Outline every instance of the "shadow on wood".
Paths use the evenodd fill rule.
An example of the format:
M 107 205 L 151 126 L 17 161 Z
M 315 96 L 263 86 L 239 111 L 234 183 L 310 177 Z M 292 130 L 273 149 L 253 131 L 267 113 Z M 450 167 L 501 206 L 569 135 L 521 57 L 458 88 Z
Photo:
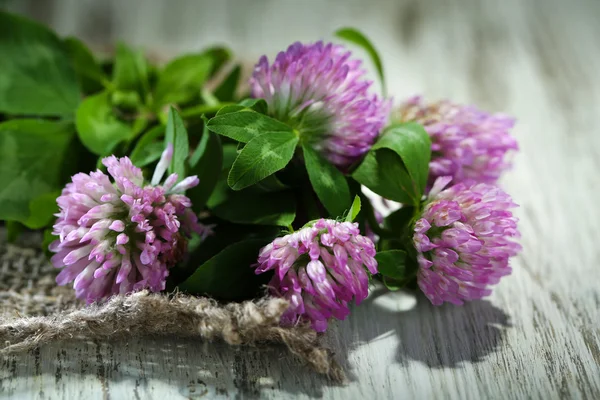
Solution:
M 334 349 L 345 343 L 353 343 L 348 346 L 346 353 L 351 352 L 365 343 L 372 343 L 379 340 L 386 340 L 391 336 L 397 336 L 395 353 L 395 359 L 398 363 L 407 365 L 412 360 L 418 361 L 432 368 L 460 368 L 465 363 L 479 363 L 499 349 L 504 337 L 504 330 L 511 326 L 510 319 L 505 312 L 486 300 L 473 301 L 462 306 L 448 304 L 438 307 L 431 305 L 423 295 L 415 297 L 404 292 L 390 293 L 378 288 L 363 304 L 353 310 L 352 318 L 347 322 L 353 324 L 352 328 L 338 329 L 343 337 L 346 332 L 352 332 L 351 336 L 337 338 L 338 344 L 331 344 Z M 360 325 L 352 322 L 370 320 L 369 324 Z M 343 365 L 349 365 L 348 361 L 342 361 Z M 344 357 L 344 353 L 337 356 Z

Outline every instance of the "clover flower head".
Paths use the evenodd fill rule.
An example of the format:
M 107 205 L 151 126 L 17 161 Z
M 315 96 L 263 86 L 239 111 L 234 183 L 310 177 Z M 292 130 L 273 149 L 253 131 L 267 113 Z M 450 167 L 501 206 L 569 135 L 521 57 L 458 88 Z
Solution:
M 351 58 L 351 53 L 342 46 L 329 43 L 317 42 L 313 44 L 303 44 L 296 42 L 285 51 L 279 53 L 271 65 L 264 55 L 255 67 L 250 83 L 253 97 L 265 99 L 268 105 L 268 111 L 270 115 L 293 126 L 299 133 L 302 140 L 307 142 L 333 164 L 344 170 L 364 155 L 370 148 L 387 120 L 391 103 L 368 92 L 372 82 L 365 78 L 366 71 L 361 68 L 361 61 Z
M 450 181 L 451 177 L 441 177 L 435 182 L 429 194 L 428 201 L 420 218 L 415 223 L 413 241 L 418 253 L 417 258 L 419 266 L 417 280 L 420 288 L 433 304 L 438 305 L 447 302 L 459 305 L 466 301 L 481 298 L 491 293 L 490 286 L 498 283 L 500 278 L 511 273 L 509 259 L 520 251 L 522 247 L 514 240 L 520 237 L 517 227 L 517 219 L 510 210 L 517 206 L 508 194 L 497 187 L 483 183 L 469 185 L 461 183 L 442 190 Z
M 342 222 L 326 219 L 321 219 L 313 224 L 288 235 L 276 239 L 261 250 L 255 272 L 260 274 L 273 269 L 274 275 L 269 285 L 273 294 L 281 296 L 289 301 L 290 306 L 282 318 L 283 324 L 294 324 L 303 320 L 310 321 L 314 329 L 319 332 L 325 331 L 330 318 L 344 319 L 349 313 L 348 303 L 355 298 L 357 304 L 366 298 L 368 293 L 369 277 L 366 269 L 372 274 L 377 273 L 377 263 L 375 259 L 375 246 L 369 238 L 362 236 L 356 223 Z
M 502 172 L 511 167 L 510 156 L 512 152 L 518 150 L 517 142 L 510 132 L 515 122 L 513 118 L 499 114 L 490 114 L 472 106 L 465 106 L 446 101 L 429 104 L 425 103 L 421 97 L 413 97 L 404 103 L 399 109 L 399 119 L 404 122 L 414 121 L 421 124 L 430 135 L 432 143 L 432 156 L 430 164 L 429 186 L 440 176 L 451 176 L 454 183 L 466 182 L 471 183 L 484 183 L 495 184 Z
M 191 209 L 191 200 L 183 194 L 188 189 L 199 184 L 196 176 L 188 177 L 178 182 L 177 174 L 170 174 L 164 182 L 160 183 L 172 158 L 173 147 L 169 144 L 157 166 L 150 184 L 146 184 L 141 169 L 134 166 L 129 158 L 106 157 L 102 160 L 110 176 L 98 170 L 89 174 L 81 173 L 75 174 L 57 199 L 60 211 L 52 232 L 60 238 L 50 244 L 50 250 L 56 253 L 51 260 L 55 267 L 63 268 L 55 280 L 60 286 L 73 282 L 77 297 L 91 303 L 115 294 L 123 294 L 144 289 L 156 292 L 164 290 L 169 268 L 182 259 L 186 249 L 187 237 L 193 232 L 203 235 L 210 233 L 209 229 L 199 224 L 196 216 Z

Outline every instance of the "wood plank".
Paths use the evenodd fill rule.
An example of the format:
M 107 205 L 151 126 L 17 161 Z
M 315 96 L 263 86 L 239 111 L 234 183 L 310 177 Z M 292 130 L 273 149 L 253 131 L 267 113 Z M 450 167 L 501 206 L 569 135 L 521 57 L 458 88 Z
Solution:
M 366 1 L 328 2 L 299 2 L 263 1 L 244 6 L 237 2 L 154 2 L 156 9 L 141 12 L 152 24 L 125 25 L 124 21 L 134 21 L 139 8 L 119 2 L 107 2 L 102 15 L 111 16 L 111 36 L 173 53 L 201 47 L 216 40 L 232 44 L 234 50 L 250 60 L 265 51 L 272 54 L 295 39 L 311 40 L 326 36 L 340 25 L 355 25 L 367 32 L 381 50 L 391 93 L 400 98 L 421 92 L 431 99 L 446 97 L 515 115 L 519 121 L 515 131 L 521 147 L 514 169 L 501 182 L 521 206 L 518 212 L 524 252 L 513 262 L 514 274 L 503 280 L 491 298 L 461 307 L 433 307 L 423 298 L 409 293 L 375 294 L 363 305 L 356 307 L 348 320 L 335 324 L 327 336 L 339 359 L 348 366 L 352 382 L 340 388 L 300 366 L 281 349 L 235 349 L 181 340 L 138 340 L 110 343 L 68 343 L 44 347 L 31 353 L 3 358 L 0 373 L 0 397 L 53 399 L 94 398 L 294 398 L 324 397 L 333 399 L 408 398 L 459 399 L 600 398 L 600 278 L 598 238 L 600 181 L 596 176 L 600 166 L 600 100 L 599 3 L 590 1 L 443 1 L 426 0 L 381 3 L 375 6 Z M 54 1 L 59 10 L 50 13 L 62 33 L 82 33 L 94 41 L 103 36 L 83 29 L 93 16 L 86 14 L 87 2 Z

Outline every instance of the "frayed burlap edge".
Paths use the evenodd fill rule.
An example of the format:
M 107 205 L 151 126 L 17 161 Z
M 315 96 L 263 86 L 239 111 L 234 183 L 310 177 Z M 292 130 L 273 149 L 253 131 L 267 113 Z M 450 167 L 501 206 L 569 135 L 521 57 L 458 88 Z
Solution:
M 253 345 L 263 343 L 284 343 L 290 351 L 317 371 L 338 382 L 345 381 L 345 374 L 328 349 L 320 346 L 316 332 L 307 325 L 288 327 L 279 326 L 280 317 L 289 305 L 284 299 L 272 298 L 221 305 L 210 299 L 177 294 L 172 297 L 143 291 L 127 296 L 116 296 L 101 305 L 94 305 L 73 311 L 62 312 L 55 315 L 6 319 L 0 324 L 0 354 L 27 350 L 50 342 L 74 338 L 104 340 L 120 337 L 161 336 L 193 337 L 208 341 L 221 340 L 231 345 Z
M 56 341 L 78 338 L 109 341 L 114 338 L 134 338 L 152 336 L 197 338 L 204 341 L 221 340 L 231 345 L 283 344 L 296 356 L 317 371 L 328 376 L 336 382 L 342 382 L 345 378 L 344 372 L 334 359 L 331 351 L 321 346 L 318 335 L 309 326 L 279 327 L 280 318 L 288 305 L 286 301 L 276 298 L 267 298 L 239 303 L 220 304 L 211 299 L 180 294 L 151 294 L 145 291 L 126 296 L 117 296 L 102 304 L 87 306 L 76 300 L 72 288 L 57 286 L 54 280 L 57 270 L 50 265 L 39 246 L 40 235 L 23 235 L 18 245 L 6 244 L 4 228 L 0 227 L 0 355 L 26 350 Z

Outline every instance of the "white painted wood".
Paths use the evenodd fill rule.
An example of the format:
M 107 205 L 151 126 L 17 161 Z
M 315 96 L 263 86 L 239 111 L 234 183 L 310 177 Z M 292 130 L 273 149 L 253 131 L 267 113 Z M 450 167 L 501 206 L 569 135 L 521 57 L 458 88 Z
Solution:
M 56 25 L 61 33 L 80 34 L 92 41 L 122 39 L 172 54 L 218 41 L 227 43 L 250 61 L 263 52 L 272 54 L 295 39 L 310 40 L 328 36 L 337 26 L 354 25 L 368 33 L 381 50 L 391 93 L 400 98 L 421 92 L 433 99 L 446 97 L 518 116 L 515 132 L 522 149 L 503 184 L 521 206 L 518 212 L 524 252 L 514 261 L 514 274 L 503 280 L 491 298 L 461 307 L 432 307 L 424 298 L 405 293 L 377 295 L 355 309 L 349 319 L 334 326 L 326 337 L 351 374 L 351 383 L 340 388 L 295 363 L 282 349 L 236 349 L 181 340 L 136 340 L 101 344 L 77 342 L 48 346 L 34 352 L 2 359 L 0 374 L 0 397 L 54 399 L 277 398 L 321 396 L 334 399 L 417 398 L 449 399 L 600 398 L 600 273 L 598 241 L 600 181 L 596 175 L 600 167 L 600 47 L 600 3 L 591 1 L 412 1 L 408 2 L 322 1 L 155 1 L 150 9 L 140 2 L 63 0 L 51 2 L 47 12 L 39 12 L 40 2 L 24 1 L 17 5 Z M 110 20 L 112 29 L 101 29 Z

